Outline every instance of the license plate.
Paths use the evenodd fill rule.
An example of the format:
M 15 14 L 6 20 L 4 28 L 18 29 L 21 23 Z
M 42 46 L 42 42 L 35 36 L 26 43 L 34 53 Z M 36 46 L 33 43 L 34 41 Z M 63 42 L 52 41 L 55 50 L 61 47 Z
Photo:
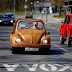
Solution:
M 4 24 L 8 24 L 8 22 L 4 22 Z
M 25 51 L 39 51 L 39 48 L 25 48 Z

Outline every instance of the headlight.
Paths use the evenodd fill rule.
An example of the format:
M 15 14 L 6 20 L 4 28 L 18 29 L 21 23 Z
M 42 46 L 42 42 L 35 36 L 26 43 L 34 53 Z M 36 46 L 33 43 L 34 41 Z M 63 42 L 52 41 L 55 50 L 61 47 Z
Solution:
M 16 38 L 15 42 L 16 40 L 16 43 L 20 43 L 21 41 L 21 39 L 20 38 Z
M 43 11 L 42 13 L 44 13 Z
M 13 23 L 13 20 L 12 20 L 9 22 Z
M 48 42 L 49 41 L 45 39 L 41 41 L 44 43 L 42 44 L 47 44 Z
M 1 19 L 0 22 L 2 22 Z

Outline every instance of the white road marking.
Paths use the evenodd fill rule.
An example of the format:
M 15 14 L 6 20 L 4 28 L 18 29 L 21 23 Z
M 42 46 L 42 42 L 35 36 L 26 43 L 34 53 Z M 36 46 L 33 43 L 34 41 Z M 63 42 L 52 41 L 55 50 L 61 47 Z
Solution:
M 61 42 L 58 41 L 54 42 L 56 41 L 50 43 L 55 44 L 59 44 Z
M 13 65 L 9 64 L 2 64 L 7 70 L 8 71 L 12 71 L 10 72 L 15 71 L 18 67 L 21 68 L 18 66 L 22 65 L 23 66 L 22 69 L 24 66 L 24 70 L 25 68 L 29 71 L 32 72 L 36 72 L 37 68 L 39 68 L 43 71 L 47 72 L 48 71 L 49 72 L 51 69 L 51 72 L 57 71 L 58 72 L 62 72 L 67 70 L 67 69 L 71 71 L 72 71 L 72 65 L 70 64 L 66 64 L 62 65 L 58 64 L 39 64 L 41 65 L 37 64 L 34 64 L 31 66 L 30 67 L 31 63 L 30 65 L 26 64 L 11 64 Z M 47 67 L 47 65 L 48 65 L 48 66 Z M 50 67 L 50 68 L 49 69 L 49 67 Z M 59 68 L 59 69 L 58 70 L 58 68 Z
M 38 64 L 33 64 L 32 68 L 31 66 L 30 68 L 29 65 L 25 64 L 21 64 L 29 70 L 30 71 L 34 71 L 32 72 L 36 71 L 36 70 L 38 66 Z
M 18 64 L 12 65 L 4 64 L 3 65 L 7 70 L 8 71 L 15 71 L 15 69 L 20 65 Z
M 58 46 L 59 45 L 54 44 L 55 47 L 57 47 L 62 50 L 66 52 L 67 52 L 69 51 L 65 49 Z
M 11 43 L 6 41 L 4 42 L 0 42 L 0 44 L 5 43 Z
M 50 36 L 57 37 L 61 35 L 59 35 L 48 35 Z

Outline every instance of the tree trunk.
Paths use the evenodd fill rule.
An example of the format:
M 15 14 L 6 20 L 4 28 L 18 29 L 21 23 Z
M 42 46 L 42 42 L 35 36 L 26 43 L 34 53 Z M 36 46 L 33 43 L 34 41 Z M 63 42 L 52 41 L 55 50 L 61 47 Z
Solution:
M 61 8 L 60 6 L 59 16 L 61 16 Z

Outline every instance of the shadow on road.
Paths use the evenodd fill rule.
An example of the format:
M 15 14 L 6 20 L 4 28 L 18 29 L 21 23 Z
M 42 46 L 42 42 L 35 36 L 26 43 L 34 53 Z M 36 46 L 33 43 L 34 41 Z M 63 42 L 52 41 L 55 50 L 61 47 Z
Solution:
M 51 50 L 50 53 L 52 55 L 59 55 L 64 54 L 64 51 L 60 50 Z
M 22 52 L 18 52 L 14 53 L 17 54 L 28 55 L 59 55 L 64 54 L 64 51 L 60 50 L 56 50 L 52 49 L 54 50 L 50 50 L 50 52 L 46 53 L 47 52 L 42 52 L 38 51 L 38 52 L 33 51 L 35 52 L 29 51 Z M 6 50 L 10 51 L 10 48 L 0 48 L 0 50 Z M 11 53 L 12 53 L 12 52 L 11 51 Z
M 27 52 L 29 51 L 25 52 L 18 52 L 14 54 L 16 54 L 29 55 L 59 55 L 64 54 L 64 52 L 60 50 L 49 50 L 51 51 L 47 53 L 43 52 Z
M 5 27 L 12 26 L 14 25 L 7 24 L 5 25 L 0 25 L 0 26 L 4 27 L 3 26 Z
M 0 48 L 0 50 L 10 50 L 10 48 Z

